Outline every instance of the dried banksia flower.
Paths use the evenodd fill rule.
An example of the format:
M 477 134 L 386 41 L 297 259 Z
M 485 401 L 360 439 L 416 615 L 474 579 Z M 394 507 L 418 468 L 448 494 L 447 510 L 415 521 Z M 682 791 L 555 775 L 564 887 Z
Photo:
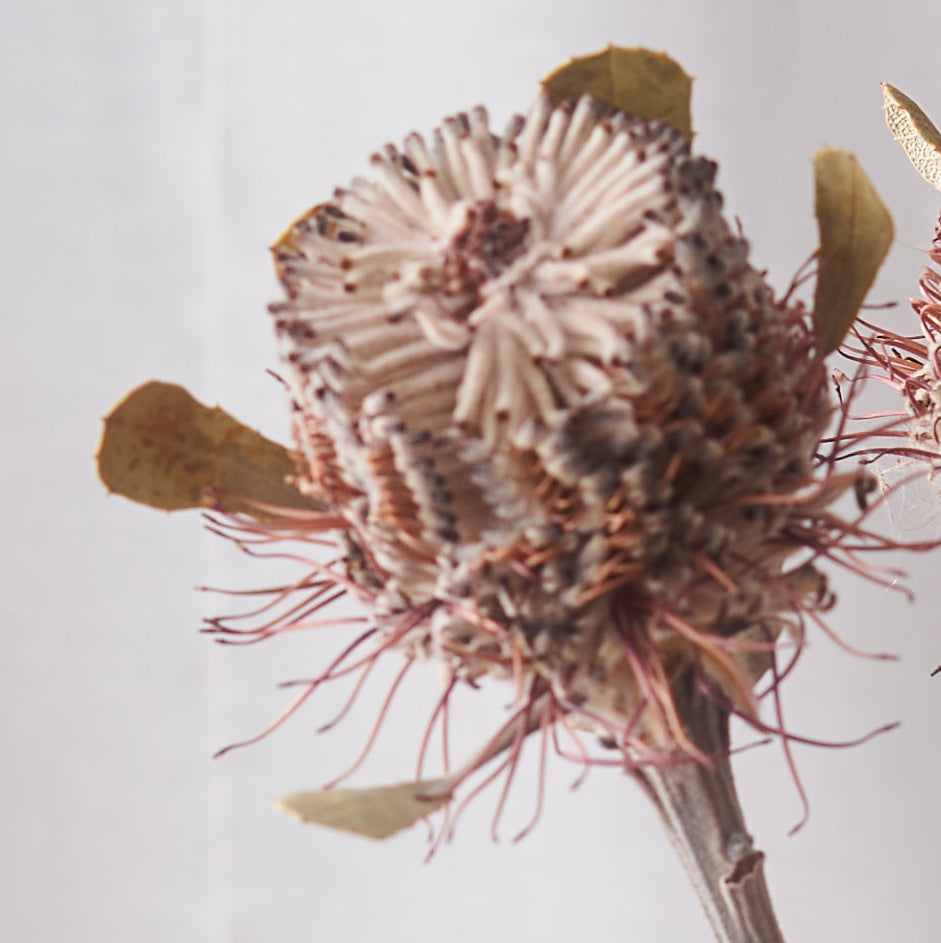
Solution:
M 488 676 L 514 680 L 535 728 L 559 720 L 595 730 L 629 762 L 662 761 L 681 752 L 702 758 L 677 711 L 671 686 L 689 668 L 718 699 L 754 719 L 754 681 L 770 667 L 775 640 L 786 630 L 801 638 L 803 617 L 823 610 L 830 601 L 815 559 L 836 554 L 844 526 L 826 508 L 856 477 L 816 471 L 818 443 L 832 413 L 825 370 L 804 308 L 779 301 L 747 260 L 748 244 L 725 222 L 712 161 L 691 155 L 689 143 L 673 128 L 613 111 L 590 97 L 555 107 L 546 96 L 496 137 L 482 107 L 445 121 L 430 144 L 415 134 L 371 157 L 372 180 L 358 179 L 295 223 L 273 250 L 288 299 L 273 305 L 302 464 L 300 488 L 326 502 L 326 512 L 291 522 L 292 534 L 332 532 L 343 548 L 342 568 L 317 571 L 365 600 L 377 630 L 368 643 L 444 663 L 452 684 Z
M 827 147 L 815 156 L 815 206 L 821 239 L 813 316 L 789 294 L 779 300 L 748 262 L 748 244 L 724 219 L 712 162 L 693 155 L 682 130 L 621 111 L 583 93 L 605 95 L 617 75 L 616 106 L 666 117 L 689 133 L 689 75 L 663 54 L 611 47 L 554 71 L 531 112 L 495 136 L 482 107 L 446 120 L 428 144 L 417 134 L 372 156 L 370 180 L 358 179 L 297 221 L 273 248 L 286 299 L 272 306 L 293 414 L 297 475 L 286 479 L 289 453 L 169 384 L 145 383 L 107 417 L 98 470 L 109 488 L 159 508 L 213 506 L 213 525 L 251 555 L 293 560 L 306 568 L 293 584 L 255 592 L 265 601 L 253 612 L 208 621 L 221 641 L 253 642 L 287 630 L 341 623 L 360 626 L 349 644 L 316 677 L 291 683 L 300 691 L 266 736 L 328 680 L 347 678 L 353 687 L 342 718 L 385 652 L 405 655 L 358 761 L 324 790 L 285 796 L 281 808 L 310 820 L 382 838 L 444 807 L 434 851 L 472 796 L 505 773 L 492 829 L 494 836 L 527 735 L 538 734 L 540 771 L 537 820 L 548 747 L 565 757 L 626 770 L 655 804 L 721 943 L 781 943 L 781 936 L 734 790 L 729 761 L 729 717 L 735 713 L 788 746 L 777 689 L 801 653 L 808 621 L 832 635 L 821 614 L 833 603 L 820 563 L 836 563 L 888 586 L 893 576 L 864 568 L 859 551 L 899 546 L 867 529 L 869 475 L 838 469 L 842 460 L 882 451 L 883 433 L 901 433 L 898 415 L 876 431 L 848 424 L 852 396 L 877 362 L 907 394 L 913 435 L 924 453 L 936 457 L 941 279 L 930 271 L 922 281 L 925 343 L 883 336 L 864 342 L 863 366 L 836 410 L 823 358 L 842 344 L 892 240 L 892 220 L 853 155 Z M 422 659 L 439 662 L 444 683 L 419 740 L 416 780 L 374 789 L 333 789 L 365 760 L 403 677 Z M 463 764 L 450 766 L 448 710 L 453 691 L 487 677 L 514 682 L 516 697 L 505 722 Z M 443 772 L 430 778 L 423 771 L 429 743 L 440 727 Z M 852 489 L 862 509 L 855 520 L 843 520 L 831 506 Z M 457 788 L 498 757 L 500 762 L 452 808 Z M 332 607 L 347 594 L 368 614 L 333 616 Z M 757 705 L 766 694 L 774 701 L 776 720 L 761 720 Z

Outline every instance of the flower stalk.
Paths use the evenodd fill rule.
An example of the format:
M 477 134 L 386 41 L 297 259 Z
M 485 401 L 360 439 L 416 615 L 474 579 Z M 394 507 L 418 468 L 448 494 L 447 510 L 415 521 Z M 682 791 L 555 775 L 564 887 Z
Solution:
M 729 712 L 700 691 L 691 672 L 686 672 L 673 689 L 674 700 L 691 739 L 701 751 L 712 758 L 710 765 L 694 761 L 675 764 L 638 766 L 631 773 L 657 809 L 663 825 L 700 900 L 718 943 L 784 943 L 775 915 L 763 873 L 764 854 L 756 849 L 746 828 L 729 761 Z

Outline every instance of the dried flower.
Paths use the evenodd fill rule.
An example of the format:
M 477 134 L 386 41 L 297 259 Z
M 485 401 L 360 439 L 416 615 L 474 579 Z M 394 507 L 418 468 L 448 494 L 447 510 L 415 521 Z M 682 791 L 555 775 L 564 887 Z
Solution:
M 319 570 L 319 578 L 347 587 L 366 601 L 379 632 L 376 653 L 392 648 L 444 662 L 452 683 L 488 675 L 515 680 L 525 705 L 540 704 L 539 725 L 567 717 L 596 731 L 633 761 L 669 757 L 677 749 L 700 757 L 677 714 L 670 683 L 690 665 L 733 707 L 755 718 L 754 682 L 770 665 L 774 642 L 786 628 L 800 639 L 804 615 L 820 613 L 830 601 L 815 557 L 836 555 L 845 526 L 826 509 L 857 477 L 814 472 L 819 441 L 831 414 L 825 370 L 803 307 L 779 302 L 747 260 L 747 243 L 724 222 L 713 162 L 695 156 L 676 130 L 613 111 L 590 97 L 556 107 L 542 96 L 528 116 L 494 137 L 482 107 L 445 121 L 430 147 L 416 133 L 371 157 L 372 181 L 359 179 L 295 223 L 273 250 L 288 300 L 272 305 L 293 403 L 295 439 L 303 456 L 300 487 L 326 501 L 329 511 L 292 522 L 292 533 L 334 531 L 344 548 L 343 572 Z
M 285 796 L 280 807 L 305 819 L 382 838 L 443 807 L 447 838 L 464 803 L 505 771 L 494 833 L 527 735 L 539 732 L 541 767 L 551 744 L 562 756 L 626 769 L 654 802 L 720 940 L 782 940 L 736 796 L 729 763 L 728 717 L 735 712 L 788 745 L 777 688 L 801 653 L 807 620 L 831 634 L 821 615 L 833 601 L 819 563 L 830 560 L 886 585 L 894 577 L 864 568 L 858 552 L 899 546 L 866 528 L 872 478 L 860 469 L 837 471 L 841 459 L 883 451 L 881 434 L 898 434 L 899 415 L 875 430 L 850 425 L 850 400 L 876 364 L 905 392 L 914 451 L 938 459 L 940 276 L 928 269 L 922 281 L 925 343 L 881 336 L 863 340 L 862 367 L 837 411 L 831 403 L 824 358 L 841 344 L 892 240 L 891 218 L 852 154 L 825 148 L 814 159 L 820 245 L 813 315 L 788 294 L 780 301 L 748 262 L 748 244 L 723 219 L 713 162 L 693 155 L 682 131 L 617 109 L 663 116 L 689 131 L 689 76 L 664 54 L 611 47 L 554 71 L 531 112 L 496 137 L 482 108 L 445 120 L 430 146 L 417 134 L 372 156 L 372 180 L 358 179 L 296 222 L 273 249 L 287 299 L 272 305 L 293 413 L 298 475 L 285 487 L 286 451 L 165 383 L 135 390 L 107 419 L 98 468 L 109 489 L 166 508 L 213 505 L 217 528 L 255 556 L 283 540 L 300 546 L 270 554 L 301 561 L 308 570 L 251 613 L 209 621 L 221 641 L 257 641 L 282 631 L 341 622 L 366 626 L 321 674 L 306 681 L 273 730 L 329 679 L 354 678 L 351 705 L 382 654 L 394 649 L 406 655 L 359 760 L 325 790 Z M 417 780 L 374 789 L 332 789 L 367 756 L 387 709 L 411 665 L 429 658 L 444 666 L 444 687 L 420 740 Z M 518 698 L 505 723 L 462 766 L 449 767 L 448 707 L 457 684 L 487 677 L 514 681 Z M 925 123 L 896 95 L 891 116 L 909 143 Z M 423 777 L 426 750 L 437 724 L 444 734 L 443 774 Z M 497 756 L 502 762 L 453 810 L 455 788 Z M 361 600 L 369 616 L 331 618 L 329 609 L 346 593 Z M 861 514 L 846 522 L 831 507 L 847 491 L 855 492 Z M 778 722 L 762 722 L 757 707 L 764 694 L 772 694 Z M 611 753 L 591 752 L 578 735 L 586 729 Z M 782 638 L 793 644 L 787 665 L 778 664 Z M 759 696 L 754 685 L 770 669 L 770 682 Z M 931 258 L 941 264 L 941 228 Z
M 941 274 L 929 264 L 923 268 L 919 282 L 921 297 L 910 300 L 921 327 L 921 336 L 902 334 L 888 328 L 861 322 L 870 332 L 856 331 L 860 347 L 849 351 L 850 355 L 861 362 L 869 372 L 885 380 L 901 394 L 905 405 L 897 414 L 889 413 L 890 426 L 881 430 L 885 441 L 880 445 L 874 440 L 873 448 L 876 453 L 925 462 L 932 471 L 941 465 L 941 335 Z M 936 265 L 941 265 L 941 219 L 935 227 L 935 238 L 928 252 L 929 260 Z M 899 437 L 906 441 L 898 445 Z

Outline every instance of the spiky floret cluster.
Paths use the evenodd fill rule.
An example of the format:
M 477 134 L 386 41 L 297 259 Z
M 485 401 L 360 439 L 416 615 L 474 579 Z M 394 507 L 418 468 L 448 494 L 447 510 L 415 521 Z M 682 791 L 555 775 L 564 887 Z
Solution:
M 932 471 L 941 466 L 941 274 L 929 264 L 922 271 L 919 283 L 921 297 L 911 299 L 912 307 L 920 322 L 922 336 L 903 335 L 883 327 L 868 325 L 873 333 L 866 335 L 856 332 L 863 348 L 854 354 L 870 371 L 886 380 L 900 392 L 904 400 L 903 427 L 884 430 L 890 441 L 902 437 L 908 441 L 903 445 L 892 444 L 878 448 L 879 452 L 927 462 Z M 941 267 L 941 219 L 935 226 L 935 236 L 928 253 L 929 261 Z
M 482 108 L 445 120 L 430 146 L 417 133 L 371 157 L 372 180 L 358 179 L 295 223 L 273 250 L 288 300 L 272 305 L 294 410 L 294 429 L 302 461 L 300 485 L 329 508 L 310 528 L 333 531 L 344 547 L 343 583 L 367 601 L 383 649 L 443 660 L 454 679 L 514 677 L 525 696 L 550 697 L 557 717 L 577 715 L 625 750 L 688 748 L 670 693 L 671 679 L 690 664 L 737 709 L 753 711 L 753 682 L 769 667 L 769 651 L 782 631 L 826 605 L 825 583 L 809 558 L 838 543 L 840 525 L 825 509 L 853 476 L 814 475 L 815 452 L 831 413 L 825 371 L 802 307 L 780 303 L 747 260 L 747 243 L 724 221 L 713 162 L 694 156 L 678 131 L 612 111 L 590 97 L 555 108 L 545 96 L 498 137 Z

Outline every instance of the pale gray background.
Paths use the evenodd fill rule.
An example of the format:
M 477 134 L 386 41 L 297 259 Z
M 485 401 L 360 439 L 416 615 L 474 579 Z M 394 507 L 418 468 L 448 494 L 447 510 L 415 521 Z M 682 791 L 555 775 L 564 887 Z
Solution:
M 231 607 L 192 591 L 194 584 L 260 585 L 270 576 L 202 532 L 198 516 L 167 517 L 103 495 L 91 465 L 100 418 L 127 389 L 152 376 L 176 381 L 275 437 L 285 438 L 288 418 L 278 386 L 263 372 L 275 362 L 265 303 L 276 294 L 266 247 L 295 215 L 365 168 L 369 152 L 415 128 L 427 132 L 445 115 L 483 101 L 497 123 L 529 104 L 538 78 L 563 59 L 613 42 L 666 49 L 697 76 L 693 99 L 698 148 L 721 162 L 720 186 L 780 289 L 814 246 L 810 156 L 824 142 L 854 149 L 896 216 L 897 241 L 874 299 L 910 295 L 941 199 L 916 177 L 882 125 L 879 80 L 892 81 L 940 119 L 938 6 L 927 2 L 602 2 L 359 2 L 204 0 L 45 2 L 6 0 L 0 9 L 2 347 L 4 644 L 0 661 L 0 938 L 17 943 L 339 941 L 708 941 L 709 931 L 644 798 L 618 774 L 597 771 L 575 795 L 566 788 L 577 771 L 556 761 L 543 822 L 522 845 L 508 842 L 532 807 L 532 780 L 520 781 L 497 847 L 486 836 L 495 797 L 484 798 L 467 814 L 454 844 L 427 866 L 422 828 L 382 845 L 297 825 L 270 809 L 277 794 L 329 780 L 357 752 L 382 689 L 376 684 L 341 733 L 313 736 L 338 696 L 328 692 L 266 743 L 212 762 L 214 749 L 259 730 L 284 703 L 276 681 L 310 674 L 338 645 L 339 631 L 233 651 L 196 635 L 202 617 Z M 768 856 L 771 888 L 788 940 L 927 941 L 937 936 L 941 819 L 937 796 L 941 678 L 928 678 L 941 656 L 935 559 L 908 561 L 919 605 L 838 575 L 842 598 L 833 625 L 855 644 L 902 654 L 896 665 L 853 660 L 816 633 L 804 665 L 785 690 L 788 723 L 806 735 L 848 739 L 895 718 L 901 729 L 855 750 L 796 750 L 814 813 L 802 834 L 787 836 L 801 809 L 777 747 L 744 754 L 737 766 L 750 825 Z M 435 679 L 432 669 L 414 672 L 359 783 L 409 777 Z M 468 751 L 487 731 L 506 691 L 460 700 L 457 740 Z M 907 501 L 892 526 L 905 537 L 932 508 Z

